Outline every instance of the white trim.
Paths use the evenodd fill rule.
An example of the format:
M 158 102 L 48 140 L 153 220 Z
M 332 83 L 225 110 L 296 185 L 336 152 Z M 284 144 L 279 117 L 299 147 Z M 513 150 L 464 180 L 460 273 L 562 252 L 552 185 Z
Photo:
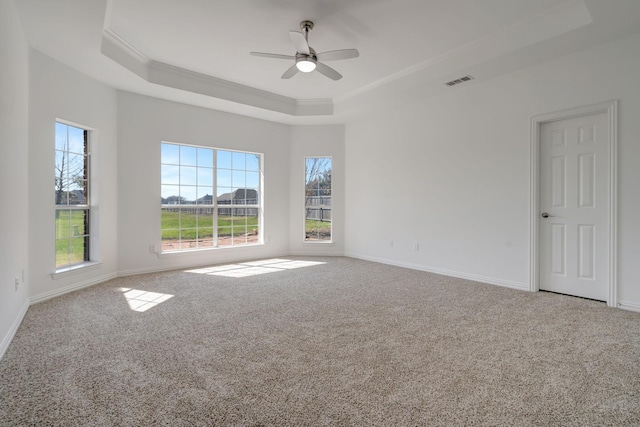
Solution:
M 630 311 L 639 312 L 640 312 L 640 304 L 632 302 L 624 301 L 619 301 L 617 305 L 618 308 Z
M 116 278 L 119 276 L 117 273 L 112 273 L 103 276 L 99 276 L 85 281 L 80 282 L 51 291 L 42 293 L 34 296 L 30 298 L 30 304 L 34 304 L 56 297 L 84 288 Z
M 618 167 L 618 100 L 613 100 L 607 109 L 609 129 L 609 138 L 610 142 L 609 149 L 609 166 L 610 170 L 609 183 L 609 251 L 609 298 L 607 302 L 608 306 L 617 307 L 617 270 L 618 266 L 617 257 L 617 217 L 617 208 L 618 204 L 617 197 L 618 191 L 617 187 Z
M 140 63 L 142 64 L 146 64 L 150 61 L 149 57 L 148 57 L 116 32 L 110 28 L 105 28 L 103 34 L 103 40 L 105 39 L 109 41 L 120 48 L 124 52 L 125 52 Z M 108 5 L 107 10 L 112 9 Z M 110 5 L 113 1 L 109 1 Z
M 314 116 L 333 115 L 334 111 L 334 105 L 332 99 L 326 98 L 320 98 L 316 99 L 300 99 L 296 100 L 296 116 Z
M 336 241 L 332 240 L 305 240 L 304 242 L 303 240 L 303 245 L 309 245 L 311 246 L 316 245 L 320 245 L 335 246 Z
M 312 248 L 307 247 L 294 250 L 288 252 L 288 256 L 320 256 L 318 257 L 328 256 L 332 257 L 337 256 L 345 256 L 338 250 L 336 250 L 334 244 L 327 244 L 323 245 L 319 245 Z
M 148 81 L 148 68 L 149 58 L 133 47 L 115 32 L 108 28 L 104 30 L 101 41 L 100 52 L 120 65 L 131 72 Z
M 64 119 L 58 117 L 58 118 L 55 119 L 55 122 L 59 123 L 73 127 L 79 128 L 79 129 L 91 132 L 96 130 L 95 128 L 89 127 L 88 126 Z M 89 142 L 89 152 L 91 148 L 90 144 L 90 140 Z
M 596 104 L 561 111 L 538 115 L 531 118 L 530 189 L 530 276 L 528 289 L 533 292 L 539 291 L 539 238 L 538 234 L 539 222 L 539 208 L 540 184 L 539 179 L 540 157 L 540 126 L 545 123 L 601 113 L 606 113 L 609 132 L 609 210 L 608 214 L 609 232 L 608 248 L 609 252 L 609 272 L 607 305 L 611 307 L 619 306 L 617 302 L 617 182 L 618 168 L 617 164 L 618 146 L 617 136 L 618 122 L 618 100 L 613 100 Z
M 158 61 L 152 60 L 148 63 L 149 82 L 185 90 L 205 95 L 213 96 L 231 101 L 244 103 L 261 108 L 265 108 L 284 113 L 295 115 L 296 103 L 295 99 L 259 89 L 193 71 Z
M 183 266 L 168 266 L 157 268 L 159 267 L 152 267 L 136 269 L 124 270 L 118 273 L 117 277 L 124 277 L 144 274 L 157 273 L 181 269 L 186 268 L 194 268 L 200 266 L 200 264 L 196 265 L 190 266 L 187 267 Z
M 98 269 L 102 266 L 102 261 L 89 261 L 83 263 L 74 265 L 57 270 L 53 273 L 50 274 L 54 280 L 90 271 Z
M 67 211 L 87 211 L 89 216 L 89 229 L 84 232 L 89 239 L 89 256 L 90 260 L 77 264 L 71 265 L 65 264 L 65 266 L 55 270 L 51 275 L 54 280 L 63 277 L 80 272 L 94 269 L 96 265 L 100 265 L 99 256 L 99 229 L 97 197 L 98 191 L 95 182 L 97 180 L 94 174 L 92 151 L 98 137 L 98 131 L 94 128 L 90 127 L 60 118 L 55 118 L 55 125 L 60 124 L 75 128 L 86 132 L 86 148 L 82 153 L 78 152 L 72 152 L 67 149 L 63 150 L 54 149 L 56 150 L 85 156 L 85 175 L 89 177 L 86 184 L 85 204 L 72 205 L 68 204 L 54 205 L 57 218 L 58 212 Z
M 538 254 L 538 233 L 539 191 L 539 179 L 540 157 L 539 141 L 540 135 L 540 125 L 534 116 L 531 120 L 530 163 L 530 216 L 529 220 L 530 224 L 530 240 L 529 283 L 529 291 L 534 292 L 539 291 L 539 266 L 540 266 Z
M 205 253 L 211 251 L 225 250 L 232 249 L 246 248 L 257 247 L 255 246 L 261 247 L 266 244 L 262 242 L 257 242 L 255 243 L 249 243 L 242 245 L 227 245 L 211 247 L 207 247 L 188 249 L 181 249 L 173 251 L 161 251 L 156 253 L 159 259 L 166 257 L 173 257 L 183 255 L 188 255 L 196 253 Z
M 13 322 L 7 333 L 0 343 L 0 360 L 1 360 L 9 347 L 15 335 L 25 316 L 30 305 L 29 300 L 26 300 L 20 310 Z
M 168 209 L 180 210 L 185 209 L 212 209 L 213 224 L 218 225 L 219 209 L 257 209 L 258 225 L 258 241 L 249 243 L 234 245 L 219 245 L 218 226 L 213 226 L 213 241 L 217 245 L 173 250 L 162 250 L 162 242 L 153 245 L 152 253 L 156 254 L 159 258 L 163 255 L 224 249 L 232 247 L 244 247 L 264 244 L 263 229 L 263 206 L 264 198 L 263 194 L 264 182 L 264 153 L 229 149 L 167 141 L 163 140 L 160 145 L 162 150 L 164 146 L 174 145 L 178 150 L 182 147 L 189 147 L 197 149 L 211 150 L 212 167 L 196 165 L 196 170 L 207 169 L 212 170 L 212 181 L 210 186 L 213 190 L 211 204 L 196 204 L 197 200 L 190 203 L 173 204 L 161 203 L 161 210 Z M 246 165 L 243 169 L 231 167 L 230 172 L 241 171 L 246 174 L 257 172 L 258 176 L 258 182 L 256 192 L 258 203 L 245 204 L 235 203 L 232 197 L 229 204 L 221 203 L 215 195 L 218 188 L 218 175 L 215 171 L 218 167 L 219 152 L 229 152 L 244 155 L 252 155 L 257 157 L 259 164 L 258 170 L 248 169 Z M 166 163 L 161 161 L 161 166 L 182 167 L 182 161 Z M 180 189 L 184 185 L 181 178 L 179 178 L 177 183 L 165 183 L 173 186 L 177 185 Z M 247 191 L 254 187 L 244 187 L 246 201 Z M 226 194 L 232 194 L 241 189 L 236 190 Z M 161 187 L 165 184 L 161 179 Z M 245 210 L 245 217 L 249 215 Z M 232 191 L 232 186 L 227 188 Z M 179 242 L 183 241 L 181 236 Z
M 445 276 L 469 280 L 518 290 L 527 291 L 529 286 L 525 283 L 522 283 L 489 277 L 455 271 L 428 266 L 420 264 L 408 263 L 380 258 L 365 256 L 353 253 L 345 253 L 345 256 L 358 259 L 406 268 L 433 273 Z
M 302 241 L 303 245 L 314 245 L 318 244 L 334 246 L 335 242 L 333 233 L 334 229 L 333 224 L 333 209 L 334 205 L 333 190 L 333 184 L 331 181 L 331 223 L 331 240 L 307 240 L 306 237 L 306 185 L 307 173 L 306 168 L 308 159 L 329 159 L 331 164 L 331 170 L 333 174 L 334 160 L 332 155 L 312 155 L 304 157 L 304 171 L 303 180 L 304 184 L 302 191 L 303 208 L 301 214 L 303 222 L 302 235 Z
M 333 116 L 334 108 L 333 100 L 329 98 L 311 99 L 296 99 L 219 78 L 179 67 L 150 58 L 136 48 L 119 34 L 111 28 L 105 28 L 102 35 L 101 46 L 101 53 L 133 73 L 151 83 L 233 102 L 292 116 Z

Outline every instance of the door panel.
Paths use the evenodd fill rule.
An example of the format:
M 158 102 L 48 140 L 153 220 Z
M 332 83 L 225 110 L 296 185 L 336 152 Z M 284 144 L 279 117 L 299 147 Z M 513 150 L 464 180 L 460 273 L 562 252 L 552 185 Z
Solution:
M 603 113 L 556 121 L 542 124 L 540 130 L 540 212 L 548 213 L 548 217 L 540 217 L 539 253 L 540 265 L 540 289 L 601 300 L 607 300 L 609 283 L 608 259 L 609 163 L 609 145 L 607 123 L 607 116 Z

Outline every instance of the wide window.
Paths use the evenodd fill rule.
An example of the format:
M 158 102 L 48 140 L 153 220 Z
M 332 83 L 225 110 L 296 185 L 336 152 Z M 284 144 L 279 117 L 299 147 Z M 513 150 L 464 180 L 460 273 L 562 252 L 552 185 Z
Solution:
M 163 252 L 256 244 L 261 242 L 261 172 L 262 154 L 226 150 L 164 142 L 161 145 L 161 236 Z
M 81 264 L 90 260 L 90 220 L 89 143 L 87 130 L 56 121 L 55 128 L 55 260 L 57 270 Z
M 331 213 L 332 205 L 332 187 L 331 183 L 332 167 L 332 158 L 328 157 L 307 157 L 305 160 L 305 241 L 331 241 L 332 237 L 332 217 Z

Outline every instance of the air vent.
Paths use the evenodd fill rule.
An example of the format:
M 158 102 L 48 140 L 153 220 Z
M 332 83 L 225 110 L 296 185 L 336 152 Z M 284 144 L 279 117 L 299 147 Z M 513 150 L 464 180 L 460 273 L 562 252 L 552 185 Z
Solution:
M 453 86 L 469 81 L 473 79 L 473 77 L 469 75 L 467 75 L 465 76 L 451 81 L 444 83 L 448 86 Z

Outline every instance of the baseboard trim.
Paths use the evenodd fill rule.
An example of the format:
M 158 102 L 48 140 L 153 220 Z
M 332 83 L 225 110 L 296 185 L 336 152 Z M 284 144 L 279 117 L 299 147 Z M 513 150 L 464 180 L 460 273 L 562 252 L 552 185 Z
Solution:
M 289 252 L 287 256 L 313 257 L 338 257 L 345 256 L 344 254 L 329 250 L 325 251 L 313 251 L 297 250 Z
M 635 303 L 626 301 L 618 301 L 617 308 L 623 309 L 629 311 L 640 312 L 640 304 Z
M 160 268 L 154 267 L 138 269 L 125 270 L 118 272 L 117 277 L 123 277 L 144 274 L 157 273 L 175 270 L 185 269 L 192 268 L 196 267 L 172 266 L 168 266 L 170 267 L 166 267 Z
M 9 347 L 13 339 L 27 312 L 30 305 L 30 301 L 26 300 L 20 310 L 18 314 L 14 320 L 9 330 L 5 336 L 0 344 L 0 360 L 2 359 L 5 353 Z
M 118 274 L 114 273 L 93 278 L 89 280 L 77 283 L 61 288 L 57 289 L 53 291 L 47 292 L 34 296 L 30 298 L 30 304 L 34 304 L 54 298 L 71 292 L 113 279 L 114 278 L 118 277 Z
M 529 286 L 525 283 L 521 283 L 472 274 L 437 268 L 419 264 L 400 262 L 392 260 L 374 257 L 365 256 L 353 253 L 345 253 L 345 256 L 353 258 L 401 267 L 438 274 L 446 276 L 469 280 L 504 287 L 520 290 L 529 291 Z

